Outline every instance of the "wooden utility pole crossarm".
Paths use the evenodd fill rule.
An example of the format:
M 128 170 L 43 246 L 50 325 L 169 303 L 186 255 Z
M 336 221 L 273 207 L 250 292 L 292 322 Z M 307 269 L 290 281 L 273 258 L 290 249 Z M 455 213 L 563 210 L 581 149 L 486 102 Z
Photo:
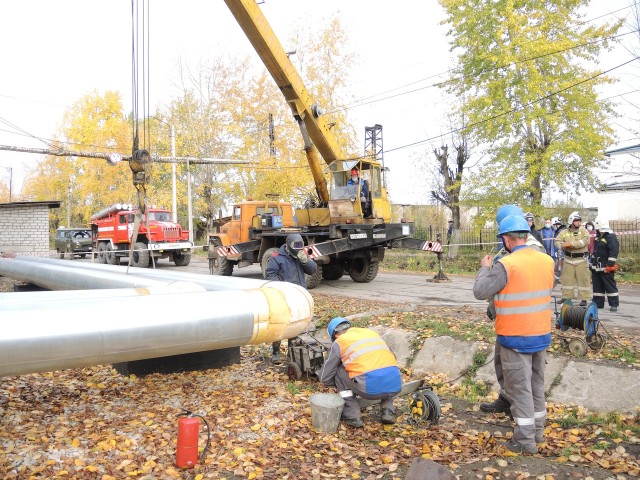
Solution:
M 27 153 L 57 156 L 80 157 L 86 158 L 103 159 L 115 164 L 121 161 L 129 161 L 132 159 L 131 155 L 123 155 L 116 153 L 85 152 L 79 151 L 71 151 L 60 149 L 44 149 L 20 147 L 0 145 L 0 150 Z M 253 162 L 246 160 L 224 159 L 199 158 L 191 157 L 170 157 L 156 156 L 151 158 L 151 161 L 157 163 L 184 163 L 188 162 L 191 164 L 249 164 Z

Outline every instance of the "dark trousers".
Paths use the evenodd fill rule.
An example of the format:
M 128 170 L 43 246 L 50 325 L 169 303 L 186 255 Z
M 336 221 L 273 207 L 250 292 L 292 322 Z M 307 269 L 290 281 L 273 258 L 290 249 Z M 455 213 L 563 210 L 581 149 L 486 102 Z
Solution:
M 605 300 L 605 295 L 607 295 L 609 306 L 619 307 L 619 299 L 617 285 L 615 279 L 615 272 L 606 273 L 602 271 L 592 271 L 593 300 L 596 304 L 598 308 L 604 308 Z

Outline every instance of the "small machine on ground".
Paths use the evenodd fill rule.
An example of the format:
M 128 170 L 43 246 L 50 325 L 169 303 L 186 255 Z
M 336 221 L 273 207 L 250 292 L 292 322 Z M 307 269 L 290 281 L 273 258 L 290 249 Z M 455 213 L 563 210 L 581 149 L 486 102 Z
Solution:
M 313 330 L 288 340 L 287 359 L 287 374 L 291 380 L 300 380 L 304 375 L 316 377 L 324 364 L 325 354 L 330 349 L 330 343 L 324 343 L 314 336 L 318 329 Z
M 594 302 L 590 302 L 587 306 L 573 306 L 571 300 L 566 300 L 558 311 L 557 300 L 554 311 L 556 318 L 556 329 L 565 332 L 570 329 L 578 330 L 584 332 L 584 338 L 571 335 L 557 334 L 563 343 L 574 356 L 581 357 L 587 354 L 587 347 L 597 352 L 606 345 L 606 338 L 598 332 L 599 323 L 597 306 Z

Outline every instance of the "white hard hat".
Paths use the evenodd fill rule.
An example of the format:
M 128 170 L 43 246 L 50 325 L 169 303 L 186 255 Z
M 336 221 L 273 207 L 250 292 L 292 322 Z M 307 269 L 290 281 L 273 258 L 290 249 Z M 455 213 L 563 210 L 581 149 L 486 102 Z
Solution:
M 596 230 L 603 231 L 611 231 L 611 229 L 608 220 L 605 219 L 600 217 L 596 217 L 594 221 L 594 227 Z
M 575 211 L 571 213 L 568 218 L 568 224 L 572 224 L 574 220 L 581 220 L 581 216 L 579 212 L 577 211 Z

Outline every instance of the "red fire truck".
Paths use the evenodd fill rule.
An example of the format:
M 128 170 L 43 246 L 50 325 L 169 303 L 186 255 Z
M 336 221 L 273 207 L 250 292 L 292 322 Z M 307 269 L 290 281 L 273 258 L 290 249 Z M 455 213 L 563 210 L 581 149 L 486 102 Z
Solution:
M 91 225 L 94 250 L 100 263 L 119 265 L 122 258 L 128 258 L 132 241 L 134 244 L 131 265 L 138 267 L 149 267 L 152 256 L 154 261 L 164 258 L 170 258 L 178 266 L 187 266 L 190 262 L 193 244 L 189 239 L 189 230 L 183 230 L 180 224 L 173 222 L 171 212 L 165 209 L 152 207 L 147 208 L 146 217 L 141 221 L 137 236 L 133 241 L 131 237 L 134 229 L 134 216 L 136 212 L 136 208 L 128 204 L 116 204 L 99 212 L 91 217 Z

